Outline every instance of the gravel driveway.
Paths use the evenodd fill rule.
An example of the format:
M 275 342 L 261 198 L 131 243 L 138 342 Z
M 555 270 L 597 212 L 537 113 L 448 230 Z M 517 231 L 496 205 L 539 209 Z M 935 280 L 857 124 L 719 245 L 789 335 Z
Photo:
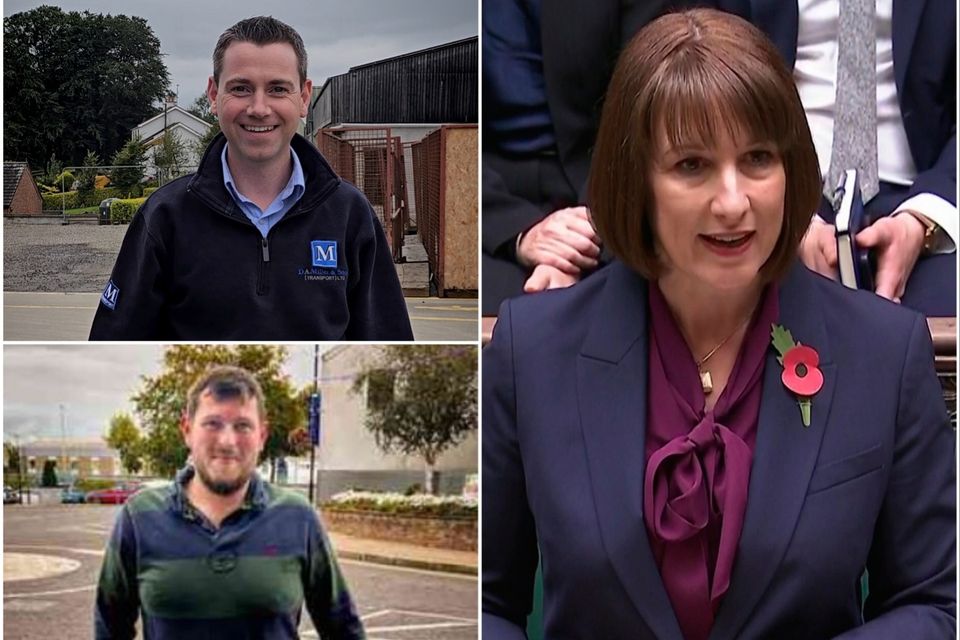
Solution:
M 108 280 L 127 227 L 123 225 L 100 226 L 91 224 L 40 224 L 18 220 L 5 219 L 3 247 L 4 269 L 3 291 L 20 292 L 100 292 Z

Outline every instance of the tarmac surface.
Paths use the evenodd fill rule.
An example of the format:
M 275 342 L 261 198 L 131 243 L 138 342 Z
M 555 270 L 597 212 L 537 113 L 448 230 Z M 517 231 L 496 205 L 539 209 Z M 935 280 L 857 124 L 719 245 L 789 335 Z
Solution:
M 123 225 L 57 224 L 38 224 L 30 221 L 4 219 L 4 340 L 45 341 L 86 340 L 95 310 L 99 302 L 99 295 L 108 279 L 127 227 Z M 480 332 L 477 299 L 422 298 L 408 297 L 406 301 L 416 341 L 476 341 Z
M 4 598 L 3 638 L 20 640 L 77 639 L 91 637 L 96 583 L 104 548 L 119 507 L 95 505 L 52 505 L 30 506 L 4 506 Z M 358 539 L 331 533 L 331 539 L 371 640 L 443 639 L 462 640 L 477 638 L 477 553 L 436 550 L 397 543 Z M 318 637 L 305 611 L 299 631 L 304 638 Z M 445 566 L 453 572 L 428 571 L 414 567 Z
M 10 292 L 4 291 L 4 341 L 84 341 L 88 338 L 91 324 L 100 298 L 100 293 Z M 416 341 L 477 341 L 479 333 L 478 307 L 476 300 L 425 298 L 405 298 Z

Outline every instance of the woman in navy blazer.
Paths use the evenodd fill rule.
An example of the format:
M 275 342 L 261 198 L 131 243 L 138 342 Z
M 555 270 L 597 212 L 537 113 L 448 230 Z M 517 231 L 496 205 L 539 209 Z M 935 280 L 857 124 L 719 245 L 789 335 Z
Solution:
M 757 29 L 731 15 L 699 10 L 663 17 L 640 32 L 620 57 L 606 100 L 591 172 L 590 206 L 599 233 L 617 261 L 575 287 L 506 301 L 483 359 L 483 638 L 522 638 L 538 559 L 543 567 L 545 633 L 548 638 L 712 639 L 791 638 L 952 638 L 955 625 L 955 519 L 954 440 L 934 370 L 931 342 L 924 317 L 865 292 L 852 291 L 807 270 L 796 260 L 797 246 L 818 202 L 820 179 L 800 100 L 776 50 Z

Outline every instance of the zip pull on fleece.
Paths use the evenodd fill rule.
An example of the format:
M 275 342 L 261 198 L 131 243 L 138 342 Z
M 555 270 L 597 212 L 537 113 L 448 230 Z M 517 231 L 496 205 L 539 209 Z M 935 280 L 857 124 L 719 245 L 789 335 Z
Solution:
M 262 240 L 262 250 L 263 262 L 269 262 L 270 260 L 268 243 L 265 237 Z

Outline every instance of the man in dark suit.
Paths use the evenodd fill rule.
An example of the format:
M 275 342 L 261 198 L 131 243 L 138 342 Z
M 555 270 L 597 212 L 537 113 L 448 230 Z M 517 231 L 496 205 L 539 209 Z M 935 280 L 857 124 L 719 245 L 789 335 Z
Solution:
M 932 316 L 954 316 L 956 304 L 956 249 L 958 222 L 956 203 L 956 4 L 947 0 L 891 0 L 877 3 L 877 62 L 879 193 L 865 204 L 866 215 L 875 222 L 857 237 L 861 245 L 876 249 L 878 264 L 876 292 Z M 836 79 L 835 51 L 839 2 L 784 2 L 777 0 L 718 0 L 716 6 L 753 22 L 771 38 L 794 73 L 821 159 L 821 173 L 827 174 L 833 130 L 834 95 L 830 82 Z M 801 249 L 801 257 L 808 266 L 826 275 L 836 275 L 836 248 L 831 207 L 824 199 Z
M 652 0 L 622 4 L 613 2 L 585 3 L 570 0 L 486 0 L 483 5 L 483 74 L 484 108 L 482 164 L 483 241 L 482 254 L 484 315 L 494 315 L 502 299 L 530 291 L 569 285 L 597 266 L 601 243 L 591 228 L 586 207 L 586 183 L 602 98 L 620 49 L 640 28 L 669 9 L 687 3 Z

